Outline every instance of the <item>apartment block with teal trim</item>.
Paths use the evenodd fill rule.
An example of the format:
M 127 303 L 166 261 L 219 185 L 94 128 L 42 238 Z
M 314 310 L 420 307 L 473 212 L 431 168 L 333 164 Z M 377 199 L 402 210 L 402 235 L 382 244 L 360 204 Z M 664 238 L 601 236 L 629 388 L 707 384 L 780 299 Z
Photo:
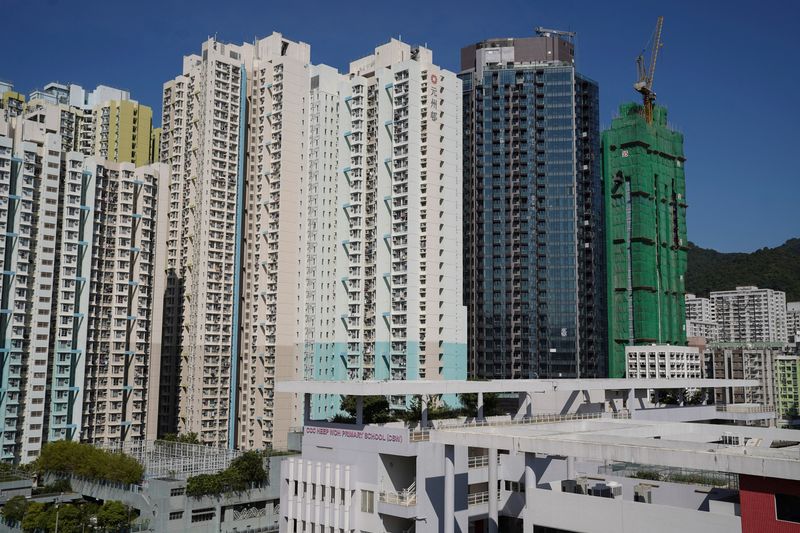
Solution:
M 311 147 L 310 164 L 319 170 L 312 175 L 315 197 L 308 200 L 325 216 L 314 225 L 318 242 L 308 253 L 325 277 L 308 278 L 315 299 L 308 307 L 314 317 L 323 317 L 322 334 L 306 341 L 304 357 L 307 378 L 318 380 L 372 380 L 463 379 L 466 375 L 466 313 L 462 303 L 461 234 L 461 84 L 456 75 L 433 64 L 432 51 L 393 40 L 376 48 L 375 53 L 350 63 L 349 73 L 340 75 L 328 67 L 319 67 L 312 76 Z M 339 413 L 339 397 L 335 395 L 314 396 L 311 415 L 320 419 Z M 406 396 L 390 397 L 393 408 L 405 406 Z M 331 148 L 336 149 L 338 166 L 333 168 Z
M 0 122 L 0 272 L 0 351 L 3 355 L 0 366 L 2 461 L 26 464 L 37 457 L 45 441 L 66 440 L 111 444 L 143 438 L 147 422 L 146 389 L 150 350 L 149 336 L 154 255 L 154 231 L 160 174 L 165 170 L 159 165 L 136 167 L 131 163 L 111 163 L 73 151 L 64 152 L 60 124 L 44 120 L 46 113 L 35 111 L 27 116 Z M 31 120 L 39 114 L 43 120 Z

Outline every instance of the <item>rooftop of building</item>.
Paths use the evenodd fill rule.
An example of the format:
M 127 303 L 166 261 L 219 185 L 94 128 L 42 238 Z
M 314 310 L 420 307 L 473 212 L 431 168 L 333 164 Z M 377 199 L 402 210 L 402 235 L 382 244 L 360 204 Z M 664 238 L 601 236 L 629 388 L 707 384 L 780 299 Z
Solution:
M 552 29 L 535 36 L 523 37 L 506 37 L 487 39 L 461 48 L 461 71 L 475 70 L 480 73 L 485 65 L 518 65 L 551 62 L 562 62 L 571 64 L 574 60 L 574 43 L 566 36 Z
M 430 441 L 443 444 L 502 449 L 553 455 L 566 455 L 601 461 L 617 461 L 678 467 L 789 479 L 800 480 L 800 431 L 748 426 L 717 425 L 698 423 L 599 418 L 593 419 L 560 421 L 547 424 L 458 427 L 451 427 L 430 431 Z
M 426 395 L 480 393 L 502 393 L 570 391 L 657 389 L 743 387 L 756 387 L 760 385 L 759 380 L 733 379 L 642 379 L 608 378 L 606 379 L 534 379 L 477 381 L 463 380 L 405 380 L 363 381 L 280 381 L 276 383 L 276 391 L 284 393 L 311 394 L 333 394 L 359 396 L 390 395 Z

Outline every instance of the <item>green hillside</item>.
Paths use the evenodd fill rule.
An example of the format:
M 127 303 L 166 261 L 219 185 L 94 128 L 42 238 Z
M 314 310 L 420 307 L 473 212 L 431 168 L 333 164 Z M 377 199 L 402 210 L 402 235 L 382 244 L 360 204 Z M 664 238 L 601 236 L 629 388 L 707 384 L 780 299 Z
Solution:
M 688 269 L 686 281 L 686 291 L 704 296 L 710 291 L 732 289 L 736 286 L 749 285 L 780 290 L 787 293 L 787 301 L 800 301 L 800 238 L 794 238 L 775 248 L 763 248 L 751 253 L 723 253 L 710 249 L 702 248 L 690 243 L 688 253 Z

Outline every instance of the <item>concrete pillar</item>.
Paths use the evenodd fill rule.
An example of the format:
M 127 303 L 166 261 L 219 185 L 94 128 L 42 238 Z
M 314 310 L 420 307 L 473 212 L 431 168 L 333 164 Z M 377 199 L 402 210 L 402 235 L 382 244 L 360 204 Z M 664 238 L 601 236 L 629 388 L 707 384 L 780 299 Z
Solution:
M 363 416 L 364 396 L 356 396 L 356 425 L 363 425 L 364 421 L 363 420 Z
M 443 514 L 444 518 L 444 533 L 455 533 L 455 507 L 454 503 L 455 495 L 455 480 L 454 457 L 454 445 L 445 445 L 444 449 L 445 459 L 444 492 L 444 510 Z
M 421 395 L 421 420 L 420 422 L 422 430 L 428 427 L 428 395 Z
M 490 447 L 488 455 L 489 456 L 488 473 L 488 533 L 498 533 L 498 500 L 497 496 L 498 484 L 498 450 Z
M 310 424 L 311 418 L 311 394 L 307 393 L 304 394 L 303 417 L 304 425 Z
M 518 417 L 532 417 L 532 397 L 531 393 L 527 392 L 520 392 L 518 396 Z
M 627 406 L 628 411 L 632 413 L 636 409 L 635 404 L 636 400 L 635 395 L 635 389 L 629 389 L 627 393 L 626 408 Z
M 566 460 L 567 470 L 567 479 L 575 479 L 575 457 L 567 456 Z
M 483 392 L 477 392 L 477 411 L 476 418 L 479 422 L 484 420 L 484 401 Z
M 536 485 L 536 479 L 534 467 L 535 453 L 525 452 L 525 472 L 524 476 L 525 490 L 525 508 L 523 512 L 523 533 L 532 533 L 534 530 L 533 503 L 534 493 Z

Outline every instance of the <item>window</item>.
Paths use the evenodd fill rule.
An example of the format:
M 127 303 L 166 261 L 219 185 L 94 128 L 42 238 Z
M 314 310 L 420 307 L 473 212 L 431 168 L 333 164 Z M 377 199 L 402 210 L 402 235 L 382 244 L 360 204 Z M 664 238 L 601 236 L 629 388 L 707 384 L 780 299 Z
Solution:
M 800 523 L 800 496 L 794 495 L 776 493 L 775 495 L 776 513 L 777 520 Z
M 178 511 L 174 512 L 169 513 L 169 520 L 173 520 L 182 519 L 183 515 L 183 511 Z
M 374 513 L 374 491 L 361 490 L 361 511 L 370 514 Z
M 210 521 L 214 519 L 215 513 L 213 509 L 205 509 L 199 510 L 194 512 L 192 516 L 192 523 L 197 522 Z
M 170 496 L 180 496 L 185 494 L 185 487 L 175 487 L 177 488 L 172 488 L 170 492 Z

